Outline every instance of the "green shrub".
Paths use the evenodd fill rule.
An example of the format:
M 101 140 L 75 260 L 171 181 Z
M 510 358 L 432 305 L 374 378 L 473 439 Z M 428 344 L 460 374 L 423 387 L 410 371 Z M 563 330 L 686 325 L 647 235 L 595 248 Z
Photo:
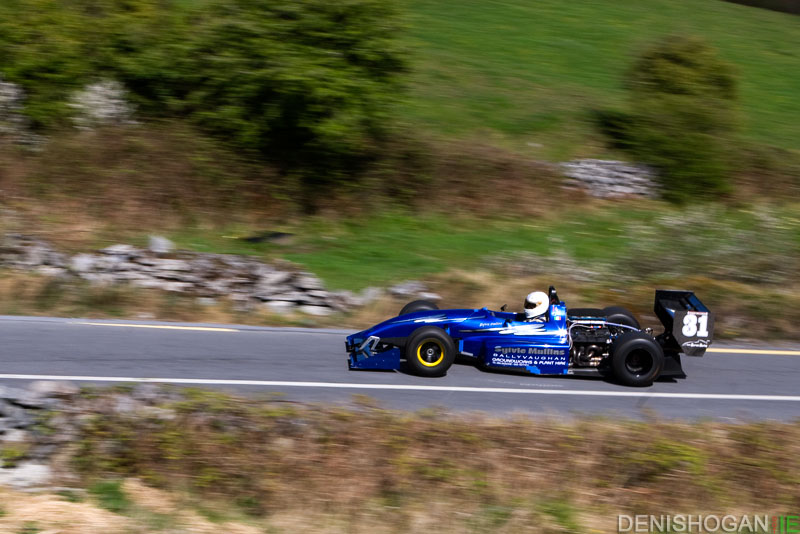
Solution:
M 322 177 L 342 178 L 366 156 L 379 139 L 398 87 L 397 75 L 405 69 L 396 35 L 400 26 L 390 0 L 304 0 L 206 0 L 198 3 L 175 0 L 7 0 L 0 5 L 0 75 L 23 86 L 27 94 L 26 111 L 38 128 L 59 125 L 69 117 L 69 96 L 85 84 L 108 77 L 122 82 L 143 115 L 187 117 L 236 147 L 268 156 L 289 173 L 299 169 L 315 183 Z
M 631 123 L 624 133 L 625 143 L 639 160 L 649 163 L 659 169 L 663 182 L 663 196 L 669 200 L 679 202 L 715 197 L 730 191 L 730 175 L 734 153 L 732 147 L 737 124 L 736 101 L 736 79 L 731 66 L 719 58 L 715 50 L 701 39 L 690 37 L 670 37 L 648 49 L 637 59 L 626 80 L 631 102 Z

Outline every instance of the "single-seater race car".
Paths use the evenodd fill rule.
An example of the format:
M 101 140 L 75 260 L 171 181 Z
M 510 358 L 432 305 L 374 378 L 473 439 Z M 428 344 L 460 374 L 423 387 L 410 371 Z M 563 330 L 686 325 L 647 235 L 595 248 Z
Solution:
M 655 337 L 651 328 L 642 329 L 636 317 L 626 309 L 616 306 L 601 309 L 569 308 L 558 298 L 555 288 L 551 286 L 543 307 L 546 311 L 533 320 L 525 314 L 486 309 L 437 309 L 436 305 L 427 301 L 415 301 L 406 305 L 398 316 L 347 337 L 346 347 L 350 369 L 404 369 L 415 374 L 428 377 L 444 376 L 458 356 L 483 368 L 516 371 L 538 375 L 598 375 L 610 377 L 627 386 L 648 386 L 660 377 L 685 377 L 679 355 L 702 356 L 712 341 L 714 314 L 690 291 L 656 290 L 654 310 L 665 330 Z

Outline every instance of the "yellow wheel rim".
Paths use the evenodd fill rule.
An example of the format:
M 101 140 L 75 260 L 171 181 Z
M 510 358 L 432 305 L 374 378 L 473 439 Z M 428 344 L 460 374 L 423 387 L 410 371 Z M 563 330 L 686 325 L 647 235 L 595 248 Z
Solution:
M 417 351 L 417 358 L 422 365 L 428 367 L 434 367 L 438 365 L 443 361 L 445 352 L 443 344 L 438 340 L 434 338 L 430 338 L 424 340 L 418 344 Z

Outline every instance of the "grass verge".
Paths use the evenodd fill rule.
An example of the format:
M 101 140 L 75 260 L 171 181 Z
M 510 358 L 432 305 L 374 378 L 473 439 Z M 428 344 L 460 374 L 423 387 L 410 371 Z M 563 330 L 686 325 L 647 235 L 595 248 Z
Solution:
M 147 408 L 122 414 L 88 407 L 113 405 L 116 390 L 94 390 L 81 406 L 88 413 L 73 456 L 73 464 L 90 488 L 109 477 L 137 477 L 148 486 L 170 492 L 149 500 L 151 510 L 164 520 L 176 506 L 205 510 L 203 515 L 221 523 L 236 518 L 272 532 L 425 532 L 608 532 L 613 530 L 617 514 L 712 513 L 768 514 L 797 509 L 796 479 L 800 472 L 800 426 L 796 423 L 738 423 L 605 420 L 601 418 L 539 419 L 511 415 L 500 419 L 479 414 L 454 414 L 432 408 L 413 413 L 384 410 L 366 397 L 356 398 L 352 407 L 307 405 L 270 400 L 242 399 L 204 390 L 174 390 L 169 401 L 158 402 L 159 412 Z M 122 493 L 134 509 L 142 506 L 142 490 L 116 483 L 114 494 Z

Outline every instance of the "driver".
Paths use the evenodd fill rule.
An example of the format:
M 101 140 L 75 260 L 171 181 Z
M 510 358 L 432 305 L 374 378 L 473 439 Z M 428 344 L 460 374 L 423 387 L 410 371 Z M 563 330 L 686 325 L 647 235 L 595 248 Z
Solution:
M 547 294 L 541 291 L 536 291 L 528 294 L 524 303 L 524 320 L 529 322 L 539 320 L 544 320 L 543 315 L 548 311 L 550 299 Z

